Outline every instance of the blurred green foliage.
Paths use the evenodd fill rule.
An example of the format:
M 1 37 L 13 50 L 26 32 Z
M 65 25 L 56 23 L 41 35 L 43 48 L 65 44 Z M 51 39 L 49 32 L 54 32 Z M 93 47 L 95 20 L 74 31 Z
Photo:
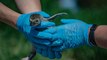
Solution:
M 50 14 L 50 15 L 60 12 L 66 12 L 70 15 L 64 17 L 58 18 L 54 21 L 58 24 L 60 24 L 60 19 L 63 18 L 73 18 L 80 19 L 88 23 L 92 23 L 100 25 L 103 24 L 101 25 L 106 25 L 107 23 L 107 1 L 105 0 L 78 0 L 79 5 L 80 7 L 80 11 L 76 14 L 74 14 L 70 11 L 72 10 L 66 10 L 62 9 L 58 6 L 59 4 L 58 5 L 58 0 L 41 0 L 43 10 Z M 31 46 L 24 37 L 21 33 L 9 26 L 5 24 L 0 22 L 0 60 L 19 60 L 23 57 L 27 56 L 30 51 L 31 47 Z M 63 56 L 62 56 L 61 60 L 107 60 L 107 50 L 105 49 L 104 49 L 97 47 L 92 47 L 85 46 L 77 48 L 73 49 L 70 49 L 63 52 Z M 20 12 L 17 7 L 14 1 L 15 0 L 0 0 L 0 2 L 4 3 L 7 6 L 15 11 Z M 34 60 L 50 60 L 46 58 L 41 56 L 42 55 L 37 54 L 37 55 Z

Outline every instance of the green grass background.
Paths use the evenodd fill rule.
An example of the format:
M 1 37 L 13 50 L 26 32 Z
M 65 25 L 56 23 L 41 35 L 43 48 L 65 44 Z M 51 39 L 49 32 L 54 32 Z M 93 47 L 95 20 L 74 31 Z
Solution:
M 88 23 L 92 23 L 100 25 L 106 25 L 107 23 L 107 1 L 105 0 L 79 0 L 80 11 L 76 14 L 74 14 L 69 10 L 65 10 L 58 7 L 58 0 L 41 0 L 43 10 L 50 14 L 50 15 L 60 12 L 66 12 L 70 15 L 66 16 L 59 18 L 58 18 L 53 22 L 57 22 L 55 23 L 60 24 L 60 19 L 63 18 L 73 18 L 80 19 Z M 27 56 L 27 55 L 30 51 L 31 47 L 30 43 L 26 40 L 22 33 L 21 33 L 9 26 L 5 24 L 0 22 L 0 60 L 19 60 L 24 57 Z M 69 49 L 63 52 L 63 55 L 61 59 L 59 60 L 107 60 L 107 50 L 102 48 L 96 47 L 92 47 L 84 46 L 82 47 L 81 47 L 73 49 Z M 0 2 L 4 3 L 7 6 L 15 11 L 20 12 L 15 3 L 14 0 L 0 0 Z M 49 60 L 49 59 L 42 56 L 38 54 L 37 55 L 34 60 Z

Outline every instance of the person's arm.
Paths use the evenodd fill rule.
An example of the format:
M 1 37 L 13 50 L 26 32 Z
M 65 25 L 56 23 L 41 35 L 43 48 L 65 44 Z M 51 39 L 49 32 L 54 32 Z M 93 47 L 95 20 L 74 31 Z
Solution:
M 0 21 L 12 26 L 12 27 L 16 28 L 16 24 L 17 18 L 18 18 L 20 14 L 14 11 L 7 7 L 3 4 L 0 2 Z M 16 0 L 16 2 L 19 8 L 22 12 L 22 13 L 26 13 L 35 12 L 41 11 L 41 7 L 40 2 L 39 0 Z
M 17 19 L 20 14 L 10 9 L 4 5 L 0 2 L 0 21 L 12 26 L 12 27 L 16 28 L 16 23 Z
M 40 0 L 15 0 L 19 9 L 20 9 L 22 13 L 28 13 L 41 11 L 41 7 Z
M 100 27 L 99 25 L 95 31 L 95 39 L 96 43 L 99 47 L 106 48 L 107 48 L 107 25 L 101 25 Z

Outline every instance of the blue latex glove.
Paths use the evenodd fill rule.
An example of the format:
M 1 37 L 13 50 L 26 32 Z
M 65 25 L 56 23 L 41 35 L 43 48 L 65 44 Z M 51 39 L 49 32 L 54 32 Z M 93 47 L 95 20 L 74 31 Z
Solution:
M 35 30 L 39 27 L 41 29 L 42 28 L 46 28 L 51 26 L 55 26 L 56 25 L 52 22 L 46 21 L 42 21 L 40 25 L 38 26 L 30 26 L 30 21 L 29 21 L 31 14 L 39 14 L 45 17 L 49 17 L 49 15 L 44 12 L 35 12 L 33 13 L 23 14 L 19 16 L 19 17 L 16 24 L 17 24 L 17 26 L 19 30 L 20 31 L 24 33 L 27 37 L 28 38 L 29 37 L 30 39 L 29 40 L 32 42 L 44 44 L 40 42 L 42 41 L 40 40 L 41 41 L 37 40 L 30 40 L 33 38 L 30 38 L 31 37 L 38 38 L 45 39 L 48 37 L 46 36 L 51 37 L 51 34 L 43 32 L 44 31 L 39 31 Z M 49 42 L 45 41 L 47 42 L 43 42 L 49 44 Z M 30 37 L 28 36 L 30 35 Z
M 51 59 L 56 59 L 54 58 L 60 59 L 62 56 L 60 51 L 53 51 L 51 47 L 47 47 L 49 48 L 47 49 L 36 48 L 36 51 L 42 55 L 42 56 L 47 57 Z
M 41 12 L 37 12 L 25 14 L 20 15 L 17 21 L 17 26 L 18 30 L 22 32 L 22 34 L 23 32 L 26 37 L 32 44 L 36 49 L 37 47 L 37 52 L 43 55 L 44 56 L 48 57 L 49 58 L 58 58 L 56 57 L 55 57 L 55 52 L 52 52 L 51 50 L 48 49 L 50 48 L 47 48 L 50 44 L 51 43 L 48 39 L 47 41 L 47 36 L 49 38 L 50 37 L 51 39 L 52 35 L 52 34 L 44 32 L 45 31 L 39 31 L 35 30 L 39 28 L 40 29 L 46 28 L 51 26 L 55 26 L 56 25 L 52 22 L 46 21 L 42 21 L 40 25 L 38 26 L 30 26 L 30 21 L 29 21 L 31 14 L 38 14 L 42 15 L 42 16 L 47 18 L 50 17 L 48 14 L 42 11 Z M 46 50 L 49 50 L 49 51 L 46 52 Z M 42 53 L 40 53 L 41 50 Z M 61 53 L 57 54 L 60 55 L 60 54 Z M 52 55 L 53 53 L 54 55 Z M 51 55 L 50 53 L 51 52 Z
M 52 44 L 49 44 L 53 42 L 51 42 L 47 39 L 42 39 L 36 38 L 36 39 L 30 35 L 27 36 L 29 40 L 30 37 L 30 40 L 34 41 L 34 42 L 32 42 L 33 45 L 37 53 L 41 54 L 42 56 L 47 57 L 51 59 L 56 59 L 54 58 L 60 59 L 61 57 L 62 56 L 60 51 L 53 51 L 51 46 L 50 45 Z M 35 41 L 35 40 L 39 40 L 39 42 L 35 42 Z M 33 38 L 31 38 L 31 37 L 32 37 Z M 49 38 L 50 38 L 50 37 L 49 36 Z
M 82 21 L 75 19 L 63 19 L 60 21 L 64 24 L 63 25 L 57 26 L 49 29 L 44 32 L 47 32 L 53 34 L 53 39 L 50 41 L 53 41 L 52 45 L 50 45 L 54 47 L 52 48 L 54 52 L 55 51 L 61 51 L 68 48 L 73 48 L 78 47 L 84 45 L 90 45 L 89 41 L 88 40 L 88 32 L 89 28 L 93 25 L 89 24 L 88 24 Z

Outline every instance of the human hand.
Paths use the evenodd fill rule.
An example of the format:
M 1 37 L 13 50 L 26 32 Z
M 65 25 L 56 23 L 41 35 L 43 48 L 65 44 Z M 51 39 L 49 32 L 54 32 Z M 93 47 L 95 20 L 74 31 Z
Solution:
M 64 24 L 59 26 L 53 27 L 45 31 L 46 32 L 53 34 L 53 36 L 51 40 L 52 41 L 54 42 L 50 45 L 54 48 L 51 49 L 54 51 L 61 51 L 68 48 L 74 48 L 84 45 L 90 45 L 89 41 L 88 40 L 88 34 L 89 30 L 92 25 L 90 24 L 88 24 L 82 21 L 75 19 L 63 19 L 60 21 Z
M 28 35 L 27 38 L 27 39 L 32 40 L 32 44 L 37 53 L 41 54 L 42 56 L 47 57 L 51 59 L 56 59 L 54 58 L 60 59 L 62 56 L 60 51 L 53 51 L 51 46 L 50 46 L 52 42 L 53 41 L 51 41 L 47 39 L 43 38 L 45 39 L 43 39 L 35 37 L 35 38 L 31 36 L 33 35 Z M 51 36 L 53 35 L 50 35 L 50 38 L 48 33 L 47 35 L 45 34 L 44 34 L 43 37 L 45 36 L 44 35 L 48 36 L 46 37 L 50 39 L 53 38 Z M 36 41 L 35 42 L 35 40 L 36 40 Z
M 47 13 L 43 12 L 35 12 L 33 13 L 23 14 L 19 16 L 18 20 L 17 21 L 17 26 L 18 30 L 25 34 L 26 38 L 27 37 L 30 35 L 30 37 L 28 37 L 31 39 L 28 39 L 32 42 L 39 42 L 35 40 L 30 40 L 33 38 L 30 38 L 31 37 L 34 37 L 35 39 L 35 37 L 44 39 L 48 36 L 50 36 L 52 35 L 41 31 L 35 30 L 39 28 L 41 29 L 46 28 L 51 26 L 55 26 L 56 25 L 52 22 L 46 21 L 42 21 L 40 25 L 38 26 L 30 26 L 30 16 L 33 14 L 39 14 L 43 16 L 44 17 L 49 17 L 49 15 Z M 47 36 L 44 36 L 45 35 Z M 40 43 L 41 43 L 41 42 L 40 41 Z
M 53 52 L 52 47 L 48 47 L 47 49 L 44 49 L 36 47 L 36 51 L 40 54 L 45 57 L 48 57 L 50 59 L 55 59 L 55 58 L 59 59 L 63 56 L 62 55 L 60 51 L 54 51 Z
M 35 30 L 38 29 L 43 29 L 51 26 L 55 26 L 56 25 L 52 22 L 46 21 L 42 21 L 40 25 L 38 26 L 30 26 L 30 22 L 29 19 L 30 21 L 30 16 L 33 14 L 39 14 L 46 18 L 50 17 L 47 13 L 43 12 L 33 12 L 35 13 L 23 14 L 18 18 L 17 23 L 18 30 L 22 32 L 22 34 L 23 32 L 26 37 L 32 44 L 37 51 L 39 53 L 43 56 L 47 57 L 51 59 L 56 58 L 58 58 L 58 55 L 61 56 L 60 52 L 57 53 L 53 51 L 49 48 L 49 46 L 51 42 L 48 40 L 47 41 L 47 37 L 50 37 L 51 39 L 51 35 L 52 34 L 41 31 Z

